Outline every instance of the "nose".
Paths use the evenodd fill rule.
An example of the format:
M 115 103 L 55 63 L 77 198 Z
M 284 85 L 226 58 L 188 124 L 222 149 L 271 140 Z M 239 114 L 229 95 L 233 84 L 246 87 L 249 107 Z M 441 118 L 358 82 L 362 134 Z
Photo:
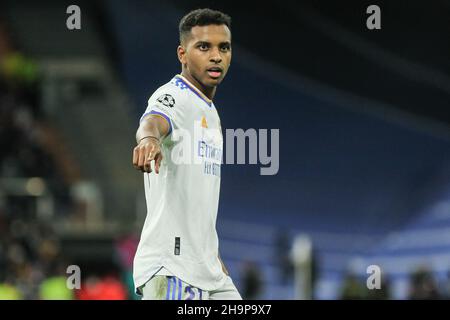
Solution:
M 220 54 L 220 50 L 217 48 L 213 48 L 215 49 L 211 50 L 210 62 L 216 63 L 217 64 L 221 62 L 222 60 L 222 58 Z

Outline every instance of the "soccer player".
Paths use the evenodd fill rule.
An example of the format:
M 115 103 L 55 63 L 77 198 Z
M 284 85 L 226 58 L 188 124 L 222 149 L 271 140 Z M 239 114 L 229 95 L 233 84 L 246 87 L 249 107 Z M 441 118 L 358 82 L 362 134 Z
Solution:
M 212 100 L 218 86 L 225 77 L 231 61 L 231 18 L 222 12 L 206 9 L 198 9 L 189 13 L 181 19 L 179 26 L 180 44 L 177 49 L 178 58 L 181 64 L 181 73 L 155 91 L 148 101 L 148 107 L 142 116 L 136 135 L 137 145 L 133 151 L 133 164 L 135 168 L 144 172 L 144 181 L 147 209 L 147 215 L 134 261 L 134 278 L 136 290 L 145 299 L 189 300 L 216 299 L 214 300 L 242 299 L 219 255 L 216 225 L 220 185 L 220 167 L 222 156 L 223 142 L 219 116 Z

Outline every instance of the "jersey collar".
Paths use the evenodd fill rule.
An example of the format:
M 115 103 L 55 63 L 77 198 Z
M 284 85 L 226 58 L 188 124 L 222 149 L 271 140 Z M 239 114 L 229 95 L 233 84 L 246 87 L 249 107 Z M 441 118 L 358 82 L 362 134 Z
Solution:
M 184 84 L 200 98 L 204 101 L 211 107 L 212 101 L 211 99 L 210 99 L 203 93 L 198 89 L 183 76 L 181 74 L 177 74 L 175 77 Z

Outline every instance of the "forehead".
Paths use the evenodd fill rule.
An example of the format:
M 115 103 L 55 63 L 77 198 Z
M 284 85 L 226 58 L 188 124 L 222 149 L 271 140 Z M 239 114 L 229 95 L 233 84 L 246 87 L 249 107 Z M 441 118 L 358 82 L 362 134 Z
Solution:
M 218 43 L 227 41 L 231 42 L 231 32 L 226 25 L 207 25 L 205 26 L 196 26 L 191 29 L 190 41 L 199 41 L 218 42 Z

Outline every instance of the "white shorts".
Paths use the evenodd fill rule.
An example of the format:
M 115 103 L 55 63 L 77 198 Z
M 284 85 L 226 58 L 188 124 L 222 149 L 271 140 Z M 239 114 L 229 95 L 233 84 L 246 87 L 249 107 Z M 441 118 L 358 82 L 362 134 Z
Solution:
M 242 298 L 234 284 L 231 277 L 227 276 L 227 281 L 221 288 L 211 291 L 205 291 L 191 286 L 175 276 L 155 275 L 142 287 L 140 289 L 143 295 L 142 300 L 242 300 Z

